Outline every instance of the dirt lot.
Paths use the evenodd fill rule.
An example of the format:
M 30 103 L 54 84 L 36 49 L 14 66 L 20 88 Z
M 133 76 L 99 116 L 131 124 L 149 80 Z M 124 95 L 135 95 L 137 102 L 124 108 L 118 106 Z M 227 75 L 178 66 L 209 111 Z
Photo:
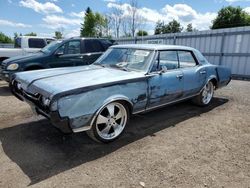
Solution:
M 232 81 L 229 86 L 216 92 L 216 96 L 211 105 L 205 108 L 196 107 L 188 102 L 171 106 L 138 116 L 134 116 L 122 137 L 115 142 L 107 145 L 98 144 L 89 139 L 85 133 L 70 135 L 64 135 L 51 126 L 48 121 L 40 117 L 33 116 L 31 111 L 27 105 L 12 97 L 5 82 L 0 82 L 0 187 L 23 187 L 28 186 L 39 187 L 143 187 L 139 184 L 145 183 L 145 187 L 250 187 L 250 82 L 244 81 Z

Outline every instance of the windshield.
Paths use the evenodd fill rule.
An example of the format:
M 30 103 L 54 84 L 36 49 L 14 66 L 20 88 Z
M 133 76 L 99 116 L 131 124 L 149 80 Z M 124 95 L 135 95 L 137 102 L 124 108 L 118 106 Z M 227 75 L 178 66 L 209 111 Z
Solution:
M 50 44 L 49 44 L 40 50 L 43 51 L 41 52 L 48 53 L 53 52 L 56 48 L 57 50 L 57 48 L 60 44 L 62 41 L 52 41 L 54 42 L 50 42 Z
M 148 68 L 150 60 L 152 56 L 153 52 L 152 50 L 146 50 L 127 48 L 111 48 L 106 51 L 94 64 L 105 66 L 108 66 L 114 68 L 118 68 L 124 70 L 125 70 L 146 71 Z

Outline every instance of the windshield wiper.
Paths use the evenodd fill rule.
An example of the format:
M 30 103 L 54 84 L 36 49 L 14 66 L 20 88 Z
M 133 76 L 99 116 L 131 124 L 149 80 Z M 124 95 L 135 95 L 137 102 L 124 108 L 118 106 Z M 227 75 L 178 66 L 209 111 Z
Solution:
M 124 71 L 129 71 L 129 69 L 128 68 L 123 66 L 119 66 L 115 64 L 111 64 L 110 67 L 116 68 Z
M 105 67 L 103 64 L 99 63 L 94 63 L 94 65 L 99 65 L 97 66 Z
M 37 51 L 39 52 L 46 53 L 42 50 Z

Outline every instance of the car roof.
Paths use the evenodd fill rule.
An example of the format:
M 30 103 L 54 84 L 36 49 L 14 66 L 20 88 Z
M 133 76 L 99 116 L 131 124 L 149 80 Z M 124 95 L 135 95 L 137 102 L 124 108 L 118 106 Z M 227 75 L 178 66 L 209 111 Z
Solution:
M 103 38 L 91 37 L 70 37 L 72 38 L 66 38 L 65 40 L 76 39 L 87 40 L 85 39 L 98 40 L 111 40 L 107 38 Z
M 69 38 L 66 38 L 62 40 L 66 42 L 68 41 L 75 40 L 85 40 L 87 39 L 92 40 L 97 40 L 101 41 L 105 40 L 113 42 L 111 41 L 113 40 L 105 38 L 101 38 L 87 37 L 73 37 Z
M 19 36 L 16 38 L 32 38 L 45 39 L 50 39 L 57 40 L 55 38 L 51 37 L 47 37 L 33 36 Z
M 124 44 L 122 45 L 117 45 L 110 47 L 113 48 L 132 48 L 136 49 L 153 50 L 168 50 L 172 49 L 177 50 L 192 50 L 192 51 L 196 49 L 187 46 L 171 45 L 152 44 Z

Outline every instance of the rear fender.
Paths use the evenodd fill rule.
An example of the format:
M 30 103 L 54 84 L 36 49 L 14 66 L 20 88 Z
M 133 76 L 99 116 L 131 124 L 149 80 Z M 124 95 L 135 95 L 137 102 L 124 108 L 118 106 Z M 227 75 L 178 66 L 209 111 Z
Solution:
M 221 87 L 226 85 L 230 82 L 231 78 L 231 69 L 226 67 L 221 66 L 217 66 L 216 69 L 217 76 L 218 80 L 218 87 Z

